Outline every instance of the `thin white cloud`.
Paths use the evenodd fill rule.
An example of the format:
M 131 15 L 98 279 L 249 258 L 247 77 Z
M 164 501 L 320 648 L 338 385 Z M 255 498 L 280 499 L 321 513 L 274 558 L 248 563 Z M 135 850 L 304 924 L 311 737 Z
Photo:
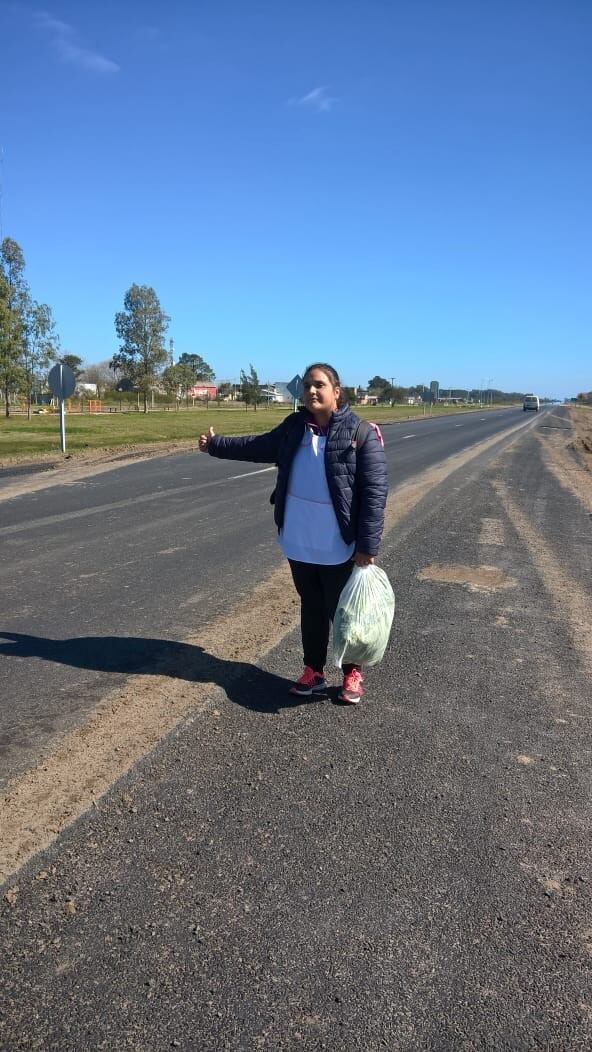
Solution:
M 83 47 L 78 43 L 76 32 L 72 26 L 53 17 L 48 11 L 35 11 L 32 16 L 37 27 L 48 34 L 53 47 L 62 61 L 99 74 L 109 74 L 118 72 L 120 67 L 113 61 L 94 51 Z
M 33 11 L 33 19 L 36 25 L 53 33 L 58 34 L 66 35 L 73 32 L 72 27 L 65 23 L 55 18 L 46 11 Z
M 302 97 L 290 100 L 290 104 L 301 106 L 312 109 L 320 113 L 325 113 L 330 111 L 338 100 L 329 94 L 327 86 L 321 86 L 315 88 Z

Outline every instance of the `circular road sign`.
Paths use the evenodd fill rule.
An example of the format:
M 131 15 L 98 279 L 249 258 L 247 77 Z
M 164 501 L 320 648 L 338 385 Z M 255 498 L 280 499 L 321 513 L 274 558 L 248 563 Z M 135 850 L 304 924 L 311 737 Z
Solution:
M 74 392 L 76 384 L 76 380 L 73 370 L 68 366 L 62 363 L 57 363 L 50 371 L 48 375 L 48 384 L 53 395 L 62 400 L 70 397 Z

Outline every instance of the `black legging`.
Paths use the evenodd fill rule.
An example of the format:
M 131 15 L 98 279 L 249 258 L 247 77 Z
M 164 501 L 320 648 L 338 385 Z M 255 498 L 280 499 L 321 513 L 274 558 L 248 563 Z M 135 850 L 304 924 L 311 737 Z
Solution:
M 340 594 L 352 571 L 354 563 L 350 560 L 338 565 L 322 565 L 289 560 L 294 583 L 301 600 L 301 628 L 304 658 L 304 664 L 319 672 L 323 670 L 326 661 L 330 630 L 330 624 L 334 617 Z M 353 666 L 344 666 L 344 671 L 348 671 Z

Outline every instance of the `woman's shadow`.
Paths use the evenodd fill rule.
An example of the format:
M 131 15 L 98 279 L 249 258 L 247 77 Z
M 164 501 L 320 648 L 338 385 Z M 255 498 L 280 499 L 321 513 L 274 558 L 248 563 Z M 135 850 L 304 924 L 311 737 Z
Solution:
M 12 632 L 0 631 L 0 657 L 35 658 L 75 667 L 108 673 L 158 675 L 192 682 L 213 683 L 222 688 L 231 701 L 251 710 L 268 713 L 278 713 L 281 709 L 294 707 L 328 695 L 317 695 L 313 698 L 292 696 L 288 693 L 289 680 L 246 662 L 230 661 L 218 658 L 196 645 L 162 639 L 136 637 L 88 636 L 59 640 Z

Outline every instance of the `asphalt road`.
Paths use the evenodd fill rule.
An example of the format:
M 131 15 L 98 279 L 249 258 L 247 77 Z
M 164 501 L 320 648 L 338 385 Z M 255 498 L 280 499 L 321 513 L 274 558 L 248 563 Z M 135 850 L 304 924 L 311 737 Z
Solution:
M 25 768 L 54 735 L 79 723 L 111 687 L 131 672 L 152 667 L 154 657 L 152 639 L 181 640 L 220 615 L 231 597 L 245 595 L 282 562 L 267 497 L 274 486 L 275 468 L 219 461 L 200 454 L 183 454 L 133 464 L 66 486 L 53 487 L 0 503 L 0 542 L 4 555 L 0 568 L 2 615 L 0 638 L 0 681 L 10 685 L 0 704 L 0 787 Z M 399 485 L 461 450 L 518 424 L 533 425 L 534 418 L 515 409 L 403 423 L 383 429 L 392 485 Z M 94 639 L 103 656 L 86 666 L 76 661 L 83 648 L 75 640 Z M 123 651 L 111 642 L 122 637 L 135 637 L 136 643 Z M 55 641 L 70 641 L 66 652 Z
M 356 710 L 335 706 L 332 695 L 313 703 L 288 698 L 284 679 L 299 662 L 298 632 L 292 632 L 210 708 L 190 716 L 89 811 L 10 881 L 2 907 L 2 988 L 0 992 L 0 1046 L 9 1049 L 404 1049 L 587 1049 L 592 1045 L 591 802 L 590 502 L 562 478 L 553 429 L 568 426 L 562 410 L 542 416 L 516 439 L 467 462 L 429 490 L 387 539 L 381 558 L 398 594 L 395 629 L 384 663 L 367 674 L 367 701 Z M 387 449 L 397 472 L 416 472 L 430 454 L 406 438 L 387 431 Z M 266 536 L 253 522 L 251 536 L 260 546 L 255 574 L 264 576 Z M 8 650 L 4 662 L 41 661 L 49 674 L 52 659 L 17 657 Z M 250 478 L 260 497 L 269 490 L 269 475 Z M 444 448 L 449 431 L 437 435 L 436 459 Z M 189 524 L 174 524 L 170 546 Z M 241 522 L 250 507 L 241 488 Z

